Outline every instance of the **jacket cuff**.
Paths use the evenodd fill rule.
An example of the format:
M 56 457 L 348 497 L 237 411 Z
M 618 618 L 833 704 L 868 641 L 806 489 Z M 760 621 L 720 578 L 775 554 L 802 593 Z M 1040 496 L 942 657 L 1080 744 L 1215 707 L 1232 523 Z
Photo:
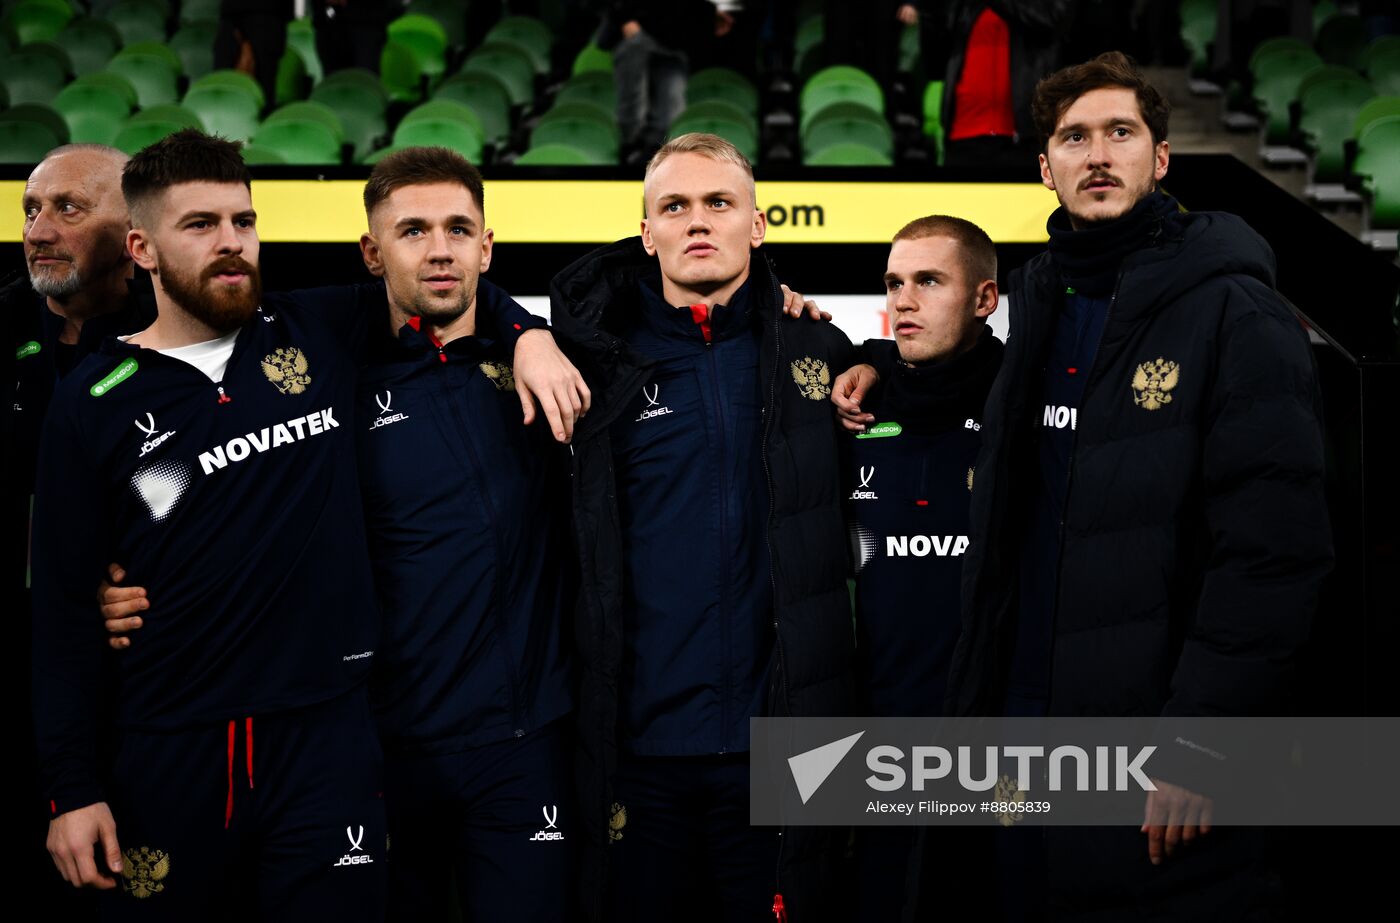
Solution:
M 92 781 L 76 781 L 72 783 L 54 787 L 49 790 L 47 808 L 51 819 L 72 811 L 105 801 L 106 797 L 102 786 Z

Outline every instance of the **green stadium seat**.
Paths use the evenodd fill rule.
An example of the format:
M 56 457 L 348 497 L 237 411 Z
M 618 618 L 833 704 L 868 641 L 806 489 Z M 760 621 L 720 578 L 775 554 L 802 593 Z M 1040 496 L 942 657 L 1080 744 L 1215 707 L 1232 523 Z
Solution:
M 923 122 L 922 129 L 924 136 L 932 140 L 937 148 L 939 162 L 941 164 L 945 130 L 941 122 L 942 106 L 945 82 L 939 80 L 929 82 L 925 88 L 923 99 Z
M 147 54 L 119 54 L 105 68 L 106 72 L 118 74 L 128 79 L 137 90 L 139 108 L 176 102 L 178 98 L 176 73 L 163 57 Z
M 544 121 L 562 118 L 580 118 L 593 119 L 616 130 L 616 120 L 613 112 L 602 108 L 590 101 L 563 101 L 556 103 L 540 117 L 540 121 Z M 729 111 L 733 111 L 731 106 Z
M 247 141 L 251 138 L 260 123 L 257 103 L 243 91 L 228 86 L 211 85 L 207 86 L 192 86 L 182 101 L 184 107 L 197 115 L 204 124 L 207 132 L 231 140 Z
M 379 76 L 370 70 L 359 68 L 350 68 L 333 72 L 325 76 L 315 89 L 320 90 L 324 88 L 351 87 L 366 95 L 366 104 L 372 102 L 381 114 L 387 110 L 389 101 Z
M 316 165 L 333 165 L 341 163 L 341 145 L 329 127 L 319 121 L 300 121 L 288 119 L 280 121 L 269 121 L 260 126 L 253 139 L 253 144 L 277 153 L 289 164 Z
M 697 132 L 713 134 L 728 140 L 748 158 L 751 163 L 757 162 L 758 148 L 758 138 L 751 121 L 715 117 L 693 118 L 677 118 L 671 125 L 668 134 L 669 139 L 688 133 Z
M 1282 48 L 1256 61 L 1255 66 L 1255 81 L 1253 92 L 1255 101 L 1266 118 L 1265 129 L 1265 142 L 1271 144 L 1281 144 L 1287 140 L 1291 125 L 1290 104 L 1295 98 L 1303 77 L 1308 71 L 1322 64 L 1321 58 L 1313 51 Z
M 1349 67 L 1360 67 L 1369 39 L 1369 34 L 1362 20 L 1358 16 L 1339 14 L 1329 18 L 1317 29 L 1314 44 L 1314 48 L 1326 63 Z
M 183 74 L 183 62 L 179 55 L 165 41 L 144 41 L 140 42 L 128 43 L 114 56 L 120 58 L 135 55 L 147 55 L 160 58 L 165 61 L 172 71 L 177 75 Z
M 464 4 L 457 0 L 414 0 L 403 10 L 407 14 L 423 15 L 435 19 L 443 28 L 446 34 L 448 47 L 458 49 L 465 47 L 467 34 Z
M 871 76 L 860 69 L 843 65 L 838 65 L 823 69 L 812 76 L 803 87 L 800 96 L 800 125 L 805 126 L 812 116 L 825 107 L 840 102 L 855 102 L 863 104 L 879 113 L 884 114 L 884 97 L 878 82 Z
M 1368 126 L 1383 117 L 1400 115 L 1400 94 L 1395 95 L 1375 97 L 1362 106 L 1357 113 L 1352 127 L 1351 136 L 1358 139 Z
M 216 23 L 194 22 L 183 25 L 170 39 L 169 46 L 179 57 L 184 74 L 193 80 L 213 71 L 213 48 L 217 27 Z
M 710 118 L 732 119 L 746 123 L 757 134 L 758 124 L 753 115 L 729 102 L 718 99 L 712 99 L 690 104 L 677 116 L 677 120 L 684 120 Z
M 1364 186 L 1371 198 L 1371 225 L 1387 228 L 1400 228 L 1400 115 L 1377 118 L 1358 137 L 1358 152 L 1352 171 L 1362 177 Z
M 534 69 L 527 53 L 514 44 L 494 41 L 484 43 L 468 58 L 462 69 L 462 73 L 488 73 L 496 76 L 507 90 L 511 104 L 515 106 L 523 105 L 531 101 L 534 95 Z
M 483 139 L 478 129 L 471 124 L 448 118 L 425 118 L 399 124 L 393 135 L 393 147 L 400 148 L 418 146 L 428 146 L 445 147 L 456 151 L 470 161 L 479 163 L 482 152 Z
M 898 72 L 907 74 L 915 72 L 921 65 L 920 26 L 916 24 L 906 26 L 900 30 Z
M 449 99 L 434 99 L 415 107 L 405 114 L 400 121 L 400 126 L 406 123 L 425 120 L 441 120 L 454 121 L 467 125 L 481 138 L 485 140 L 485 132 L 481 120 L 475 111 L 465 104 Z
M 55 42 L 47 40 L 40 40 L 31 42 L 18 48 L 18 52 L 45 56 L 58 65 L 66 78 L 73 75 L 72 63 L 65 49 Z
M 94 73 L 78 76 L 68 86 L 91 86 L 110 90 L 120 95 L 126 102 L 128 110 L 133 109 L 137 106 L 139 101 L 135 88 L 128 79 L 118 74 L 102 71 Z
M 134 154 L 148 146 L 178 131 L 182 130 L 187 126 L 179 122 L 150 120 L 144 121 L 127 121 L 113 141 L 114 146 L 129 154 Z
M 388 39 L 410 50 L 418 62 L 420 72 L 434 82 L 444 74 L 446 65 L 446 51 L 448 40 L 445 28 L 436 18 L 418 14 L 405 14 L 390 22 L 387 28 Z
M 324 77 L 323 67 L 317 50 L 313 21 L 308 18 L 290 20 L 287 27 L 287 49 L 293 51 L 300 58 L 307 76 L 313 86 L 319 83 Z
M 241 148 L 241 154 L 246 165 L 270 165 L 286 164 L 287 160 L 282 154 L 267 148 L 251 144 L 244 144 Z
M 0 118 L 0 163 L 32 165 L 43 159 L 47 152 L 60 145 L 60 141 L 45 125 L 35 122 L 16 121 L 8 122 Z
M 51 56 L 36 52 L 16 51 L 0 56 L 0 81 L 5 87 L 10 104 L 33 103 L 47 104 L 66 83 L 66 76 L 62 68 Z
M 42 126 L 57 138 L 60 144 L 68 143 L 70 139 L 69 127 L 63 115 L 48 105 L 30 103 L 14 106 L 0 113 L 0 121 L 34 123 Z
M 366 93 L 365 89 L 349 81 L 334 82 L 328 77 L 311 92 L 311 100 L 325 105 L 338 115 L 344 127 L 344 139 L 355 148 L 355 158 L 358 162 L 370 153 L 378 139 L 387 133 L 385 114 L 387 103 L 376 80 L 374 84 L 374 93 Z
M 881 151 L 855 142 L 842 142 L 830 145 L 817 152 L 804 155 L 803 163 L 808 166 L 837 166 L 884 167 L 893 165 L 892 159 Z
M 1312 51 L 1311 47 L 1304 41 L 1290 36 L 1278 36 L 1261 41 L 1250 54 L 1249 72 L 1257 78 L 1258 74 L 1257 69 L 1261 60 L 1281 50 Z
M 555 101 L 556 105 L 566 102 L 584 101 L 592 103 L 609 112 L 616 113 L 616 91 L 614 79 L 610 71 L 593 71 L 575 75 L 560 89 Z
M 8 7 L 0 19 L 0 29 L 18 45 L 24 45 L 36 41 L 51 40 L 61 33 L 72 17 L 72 11 L 66 7 L 30 0 L 23 0 Z
M 561 117 L 546 121 L 542 121 L 531 131 L 530 148 L 554 144 L 575 148 L 586 152 L 602 161 L 616 163 L 618 156 L 618 141 L 616 127 L 590 117 L 577 118 Z
M 894 151 L 893 133 L 883 117 L 857 104 L 851 103 L 829 107 L 814 117 L 802 134 L 804 152 L 815 154 L 833 145 L 847 142 L 856 143 L 875 150 L 892 159 Z
M 1371 80 L 1378 93 L 1400 95 L 1400 35 L 1382 36 L 1376 40 L 1367 48 L 1363 62 L 1363 69 Z
M 1363 105 L 1375 95 L 1371 85 L 1355 71 L 1324 64 L 1305 75 L 1298 89 L 1299 127 L 1304 139 L 1304 146 L 1314 155 L 1313 178 L 1314 182 L 1340 182 L 1345 172 L 1344 143 L 1348 138 L 1357 113 Z
M 708 68 L 691 75 L 687 83 L 686 92 L 687 105 L 691 105 L 711 100 L 719 100 L 729 103 L 752 117 L 757 117 L 759 100 L 758 92 L 750 81 L 736 71 L 726 68 Z
M 1210 51 L 1216 35 L 1218 19 L 1218 0 L 1183 0 L 1180 8 L 1181 38 L 1190 55 L 1190 70 L 1193 75 L 1201 76 L 1209 71 Z
M 148 41 L 163 42 L 166 38 L 165 20 L 167 13 L 162 12 L 161 5 L 144 0 L 120 0 L 105 13 L 105 19 L 113 25 L 122 36 L 124 44 Z
M 594 43 L 589 43 L 579 52 L 574 61 L 571 73 L 576 76 L 588 73 L 601 72 L 611 74 L 613 70 L 613 56 L 611 52 L 598 48 Z
M 122 46 L 122 37 L 111 24 L 96 18 L 81 18 L 73 21 L 54 39 L 55 43 L 64 48 L 69 57 L 74 73 L 80 76 L 100 71 Z
M 316 122 L 325 126 L 335 138 L 338 145 L 345 142 L 345 131 L 343 123 L 337 113 L 329 107 L 321 103 L 308 101 L 297 101 L 283 105 L 268 115 L 264 121 L 263 126 L 287 121 L 304 122 Z
M 485 37 L 485 41 L 504 41 L 517 45 L 528 53 L 534 67 L 535 73 L 541 75 L 547 74 L 551 68 L 551 51 L 554 41 L 552 33 L 548 26 L 538 19 L 526 16 L 507 16 L 492 27 Z
M 179 7 L 179 24 L 184 25 L 205 22 L 218 22 L 221 0 L 181 0 Z
M 1330 0 L 1320 0 L 1320 2 L 1316 2 L 1313 10 L 1312 23 L 1315 33 L 1324 23 L 1338 12 L 1336 4 Z
M 519 166 L 597 166 L 613 164 L 616 162 L 601 156 L 594 152 L 585 151 L 562 144 L 552 143 L 528 150 L 514 162 Z
M 275 105 L 280 106 L 293 102 L 304 100 L 309 90 L 311 81 L 304 61 L 299 53 L 288 45 L 279 61 L 275 84 Z
M 798 73 L 805 73 L 810 70 L 817 57 L 817 53 L 824 40 L 824 17 L 820 14 L 813 14 L 804 19 L 799 26 L 795 38 L 794 46 L 795 56 L 795 68 Z
M 389 99 L 394 102 L 415 102 L 422 98 L 424 75 L 417 55 L 411 48 L 394 40 L 389 40 L 385 44 L 380 56 L 380 74 L 381 84 Z
M 500 143 L 508 136 L 510 129 L 510 101 L 509 92 L 502 82 L 493 75 L 485 72 L 467 72 L 450 77 L 437 88 L 432 99 L 445 99 L 461 103 L 472 109 L 480 120 L 485 140 L 492 143 Z
M 266 104 L 261 85 L 251 76 L 240 71 L 228 69 L 214 71 L 191 82 L 190 88 L 213 86 L 226 86 L 242 92 L 255 102 L 260 113 Z
M 181 128 L 191 128 L 204 131 L 205 127 L 198 114 L 181 105 L 175 104 L 155 106 L 135 112 L 128 119 L 127 124 L 136 124 L 150 122 L 175 123 L 179 124 Z
M 53 108 L 61 114 L 68 125 L 70 142 L 111 144 L 129 116 L 131 103 L 122 91 L 107 86 L 81 85 L 76 82 L 64 88 L 53 101 Z

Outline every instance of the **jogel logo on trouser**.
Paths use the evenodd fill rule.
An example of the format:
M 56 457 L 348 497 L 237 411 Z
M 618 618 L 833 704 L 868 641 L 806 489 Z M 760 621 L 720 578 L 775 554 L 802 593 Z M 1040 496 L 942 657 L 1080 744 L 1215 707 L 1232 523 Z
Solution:
M 531 837 L 529 841 L 561 841 L 565 839 L 564 834 L 557 829 L 558 805 L 542 806 L 543 816 L 547 827 L 538 831 Z
M 369 864 L 373 863 L 372 856 L 362 850 L 362 844 L 364 837 L 364 828 L 361 824 L 357 829 L 352 830 L 348 825 L 345 829 L 346 835 L 350 843 L 351 849 L 332 865 L 336 867 Z

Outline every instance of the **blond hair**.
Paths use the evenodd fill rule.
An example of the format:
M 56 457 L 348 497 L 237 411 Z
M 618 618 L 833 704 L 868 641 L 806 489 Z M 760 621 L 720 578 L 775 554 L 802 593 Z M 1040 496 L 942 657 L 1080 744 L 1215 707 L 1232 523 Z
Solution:
M 649 185 L 653 174 L 665 160 L 673 154 L 688 153 L 697 154 L 718 162 L 727 163 L 740 167 L 745 173 L 752 202 L 756 205 L 756 195 L 752 165 L 745 155 L 732 143 L 717 135 L 698 132 L 691 132 L 679 136 L 665 143 L 657 150 L 648 163 L 645 171 L 644 188 Z
M 997 279 L 997 257 L 995 245 L 987 233 L 974 223 L 958 217 L 943 215 L 932 215 L 916 219 L 908 223 L 894 237 L 892 243 L 936 237 L 950 238 L 958 244 L 961 261 L 971 283 Z

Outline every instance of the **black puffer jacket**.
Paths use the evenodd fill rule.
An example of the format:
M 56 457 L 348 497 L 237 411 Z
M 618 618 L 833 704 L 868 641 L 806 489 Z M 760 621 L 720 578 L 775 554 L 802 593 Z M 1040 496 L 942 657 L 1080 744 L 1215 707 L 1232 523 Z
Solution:
M 1331 567 L 1332 545 L 1323 492 L 1323 445 L 1315 367 L 1304 329 L 1273 288 L 1273 256 L 1266 243 L 1239 218 L 1221 212 L 1168 215 L 1156 243 L 1126 257 L 1080 408 L 1064 516 L 1048 707 L 1050 715 L 1140 716 L 1261 715 L 1286 706 L 1294 655 L 1308 637 L 1322 579 Z M 1037 481 L 1030 445 L 1040 409 L 1039 384 L 1062 282 L 1048 253 L 1010 277 L 1010 336 L 1002 372 L 989 397 L 972 507 L 973 540 L 964 572 L 964 632 L 953 667 L 950 705 L 960 714 L 991 713 L 1004 682 L 1006 648 L 1014 631 L 1021 514 Z
M 846 715 L 853 706 L 853 632 L 846 578 L 848 562 L 839 491 L 837 431 L 829 401 L 830 382 L 851 363 L 852 347 L 832 324 L 782 317 L 779 284 L 762 252 L 753 254 L 750 280 L 751 310 L 763 326 L 760 381 L 764 383 L 765 430 L 763 450 L 770 495 L 768 538 L 772 567 L 776 658 L 766 708 L 774 716 Z M 609 425 L 645 385 L 652 363 L 616 336 L 629 313 L 638 310 L 638 280 L 660 271 L 635 237 L 596 250 L 558 273 L 551 285 L 552 330 L 588 380 L 593 396 L 593 407 L 574 433 L 572 466 L 574 523 L 582 573 L 575 628 L 582 682 L 578 699 L 580 806 L 587 842 L 583 874 L 586 909 L 593 920 L 601 917 L 612 779 L 617 761 L 618 683 L 623 654 L 623 555 Z M 815 866 L 826 844 L 822 838 L 792 830 L 786 840 L 776 888 L 783 890 L 794 921 L 816 918 L 814 914 L 799 915 L 824 883 Z M 826 365 L 830 378 L 801 387 L 791 367 L 800 359 Z

